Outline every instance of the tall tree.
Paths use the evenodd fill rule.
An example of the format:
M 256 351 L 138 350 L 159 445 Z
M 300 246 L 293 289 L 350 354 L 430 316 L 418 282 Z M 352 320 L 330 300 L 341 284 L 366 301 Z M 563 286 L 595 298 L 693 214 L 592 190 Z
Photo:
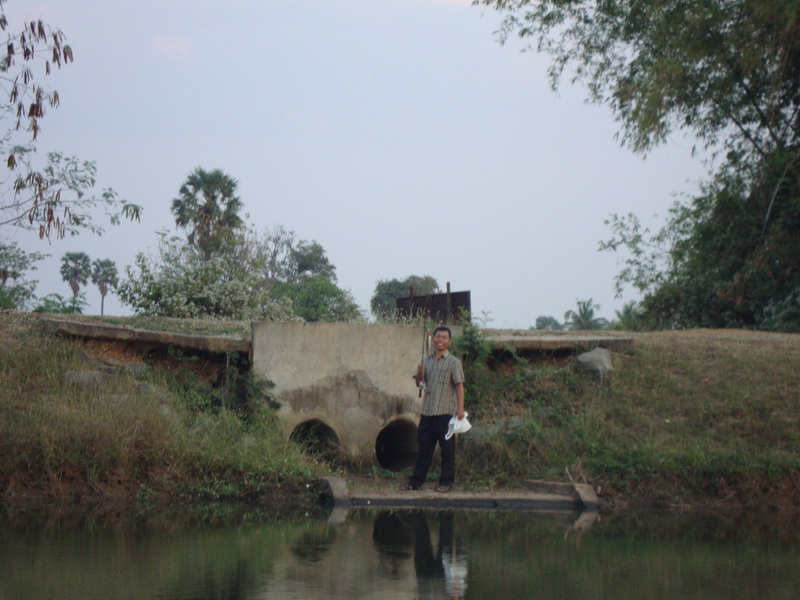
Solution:
M 616 319 L 609 324 L 609 328 L 614 329 L 632 331 L 640 328 L 639 303 L 635 301 L 629 301 L 622 306 L 621 310 L 615 310 Z
M 276 291 L 277 297 L 287 297 L 291 300 L 295 313 L 305 321 L 342 322 L 357 321 L 361 319 L 360 311 L 350 292 L 339 287 L 336 283 L 326 276 L 318 274 L 304 275 L 299 280 L 277 284 Z
M 89 256 L 83 252 L 68 252 L 62 255 L 60 273 L 63 280 L 68 283 L 72 292 L 74 301 L 77 301 L 81 286 L 86 285 L 91 273 L 91 265 Z
M 199 250 L 175 236 L 169 237 L 162 232 L 157 256 L 151 258 L 140 253 L 135 260 L 135 267 L 126 267 L 126 277 L 116 290 L 120 300 L 140 314 L 192 318 L 209 317 L 230 319 L 335 321 L 360 319 L 361 314 L 350 293 L 342 289 L 328 276 L 308 270 L 295 277 L 292 256 L 296 236 L 281 227 L 277 227 L 261 236 L 251 228 L 234 233 L 210 259 L 202 256 Z M 319 256 L 325 257 L 324 249 L 320 247 Z
M 573 330 L 590 330 L 605 329 L 609 323 L 605 318 L 595 317 L 595 309 L 599 309 L 600 305 L 594 304 L 591 298 L 587 300 L 577 300 L 577 311 L 569 310 L 564 314 L 565 328 Z
M 101 316 L 104 316 L 104 301 L 110 287 L 116 286 L 118 282 L 118 273 L 116 265 L 111 259 L 97 259 L 92 264 L 91 280 L 93 284 L 97 285 L 101 295 Z
M 13 32 L 4 12 L 5 0 L 0 0 L 0 28 L 7 36 L 5 56 L 0 57 L 0 89 L 7 94 L 8 102 L 0 111 L 0 126 L 6 129 L 0 136 L 0 159 L 8 167 L 10 176 L 0 178 L 10 189 L 0 196 L 0 224 L 37 228 L 41 237 L 63 237 L 67 234 L 74 235 L 86 229 L 96 232 L 103 231 L 92 218 L 92 207 L 102 207 L 115 225 L 121 217 L 138 220 L 141 207 L 119 198 L 112 189 L 105 189 L 99 195 L 93 193 L 96 169 L 94 163 L 52 152 L 47 155 L 45 167 L 38 171 L 33 160 L 37 151 L 35 144 L 41 130 L 41 122 L 49 108 L 56 108 L 61 102 L 57 91 L 47 89 L 40 83 L 42 72 L 36 73 L 35 67 L 41 67 L 45 76 L 73 61 L 73 53 L 62 32 L 47 25 L 40 20 L 27 23 L 20 29 Z
M 633 215 L 611 217 L 613 238 L 600 244 L 603 250 L 627 249 L 630 257 L 616 283 L 630 283 L 644 293 L 640 314 L 643 323 L 656 327 L 758 327 L 800 331 L 800 0 L 595 0 L 479 0 L 474 3 L 491 6 L 506 14 L 501 31 L 503 41 L 513 34 L 534 40 L 536 48 L 552 55 L 551 84 L 556 87 L 564 74 L 587 85 L 590 100 L 609 104 L 621 126 L 621 140 L 635 151 L 643 153 L 663 142 L 677 128 L 693 134 L 716 159 L 698 197 L 675 204 L 663 228 L 653 234 L 643 229 Z
M 422 296 L 440 293 L 439 283 L 431 276 L 427 275 L 421 276 L 411 275 L 403 279 L 379 280 L 376 285 L 370 304 L 371 311 L 377 318 L 384 318 L 396 313 L 396 299 L 410 296 L 412 289 L 415 296 Z
M 232 234 L 243 227 L 244 223 L 239 214 L 243 204 L 236 194 L 237 181 L 218 169 L 210 171 L 197 167 L 188 177 L 180 189 L 178 198 L 173 199 L 171 209 L 177 226 L 186 230 L 189 244 L 198 248 L 203 256 L 207 258 L 219 251 L 221 247 Z
M 542 315 L 537 317 L 535 323 L 535 327 L 531 329 L 539 330 L 554 331 L 563 329 L 563 326 L 555 317 Z
M 332 281 L 336 280 L 335 267 L 327 257 L 325 249 L 315 240 L 310 242 L 304 240 L 300 240 L 291 248 L 288 259 L 288 275 L 290 279 L 294 279 L 303 275 L 320 275 Z
M 554 57 L 549 73 L 552 86 L 556 87 L 566 71 L 572 81 L 586 81 L 590 100 L 609 104 L 622 127 L 622 140 L 636 151 L 644 151 L 664 141 L 675 128 L 687 128 L 707 144 L 723 143 L 729 149 L 745 147 L 763 155 L 787 147 L 798 135 L 797 93 L 800 76 L 800 3 L 796 0 L 476 0 L 472 3 L 492 6 L 506 15 L 499 34 L 504 42 L 513 32 L 523 39 L 534 38 L 537 49 Z

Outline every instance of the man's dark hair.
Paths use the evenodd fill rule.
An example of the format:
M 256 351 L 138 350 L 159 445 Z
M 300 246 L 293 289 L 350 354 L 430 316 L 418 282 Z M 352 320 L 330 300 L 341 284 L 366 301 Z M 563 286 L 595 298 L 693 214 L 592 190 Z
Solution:
M 435 336 L 437 332 L 441 331 L 445 331 L 447 332 L 450 339 L 452 339 L 452 333 L 449 327 L 443 326 L 438 326 L 434 331 L 432 335 Z

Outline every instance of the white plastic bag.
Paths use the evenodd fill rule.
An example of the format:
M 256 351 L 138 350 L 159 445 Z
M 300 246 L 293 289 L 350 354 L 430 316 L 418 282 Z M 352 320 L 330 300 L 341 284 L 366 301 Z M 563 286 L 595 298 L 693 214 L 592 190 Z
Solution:
M 459 420 L 456 416 L 453 416 L 449 422 L 448 426 L 448 430 L 444 438 L 448 440 L 455 434 L 466 433 L 472 427 L 467 418 L 468 414 L 465 410 L 464 414 L 464 418 Z

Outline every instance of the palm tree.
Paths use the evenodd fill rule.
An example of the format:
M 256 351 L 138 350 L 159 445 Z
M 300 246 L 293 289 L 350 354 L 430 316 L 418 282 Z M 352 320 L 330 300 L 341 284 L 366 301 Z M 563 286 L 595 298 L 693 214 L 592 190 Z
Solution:
M 244 223 L 238 214 L 243 205 L 236 193 L 237 181 L 218 169 L 209 172 L 197 167 L 188 177 L 180 189 L 178 198 L 173 199 L 171 209 L 178 227 L 186 229 L 189 244 L 198 248 L 205 258 L 210 257 L 220 246 L 225 236 L 242 227 Z
M 568 310 L 564 316 L 565 322 L 564 324 L 566 328 L 574 330 L 588 330 L 603 329 L 607 327 L 608 323 L 607 319 L 594 316 L 595 310 L 600 308 L 600 304 L 594 304 L 591 298 L 587 300 L 576 300 L 578 311 Z
M 101 316 L 104 316 L 104 300 L 109 290 L 109 286 L 115 287 L 118 282 L 118 272 L 115 264 L 111 259 L 98 260 L 93 261 L 91 279 L 93 284 L 97 285 L 101 294 Z
M 638 328 L 637 318 L 638 320 L 639 303 L 635 301 L 631 301 L 622 305 L 622 309 L 615 311 L 616 317 L 617 317 L 615 327 L 613 323 L 611 327 L 624 330 L 634 330 Z
M 83 252 L 68 252 L 63 255 L 60 273 L 63 280 L 69 284 L 73 294 L 73 302 L 77 302 L 81 285 L 86 285 L 89 276 L 91 272 L 91 268 L 89 256 Z

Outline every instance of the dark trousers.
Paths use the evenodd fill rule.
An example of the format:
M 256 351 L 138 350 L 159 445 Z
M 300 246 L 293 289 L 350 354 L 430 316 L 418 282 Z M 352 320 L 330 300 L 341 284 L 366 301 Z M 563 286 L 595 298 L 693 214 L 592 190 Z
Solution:
M 433 416 L 421 415 L 418 431 L 418 453 L 413 473 L 408 482 L 415 487 L 421 486 L 426 480 L 436 445 L 438 442 L 441 453 L 441 473 L 439 484 L 445 486 L 452 486 L 455 478 L 455 435 L 448 440 L 444 440 L 452 415 L 439 415 Z

